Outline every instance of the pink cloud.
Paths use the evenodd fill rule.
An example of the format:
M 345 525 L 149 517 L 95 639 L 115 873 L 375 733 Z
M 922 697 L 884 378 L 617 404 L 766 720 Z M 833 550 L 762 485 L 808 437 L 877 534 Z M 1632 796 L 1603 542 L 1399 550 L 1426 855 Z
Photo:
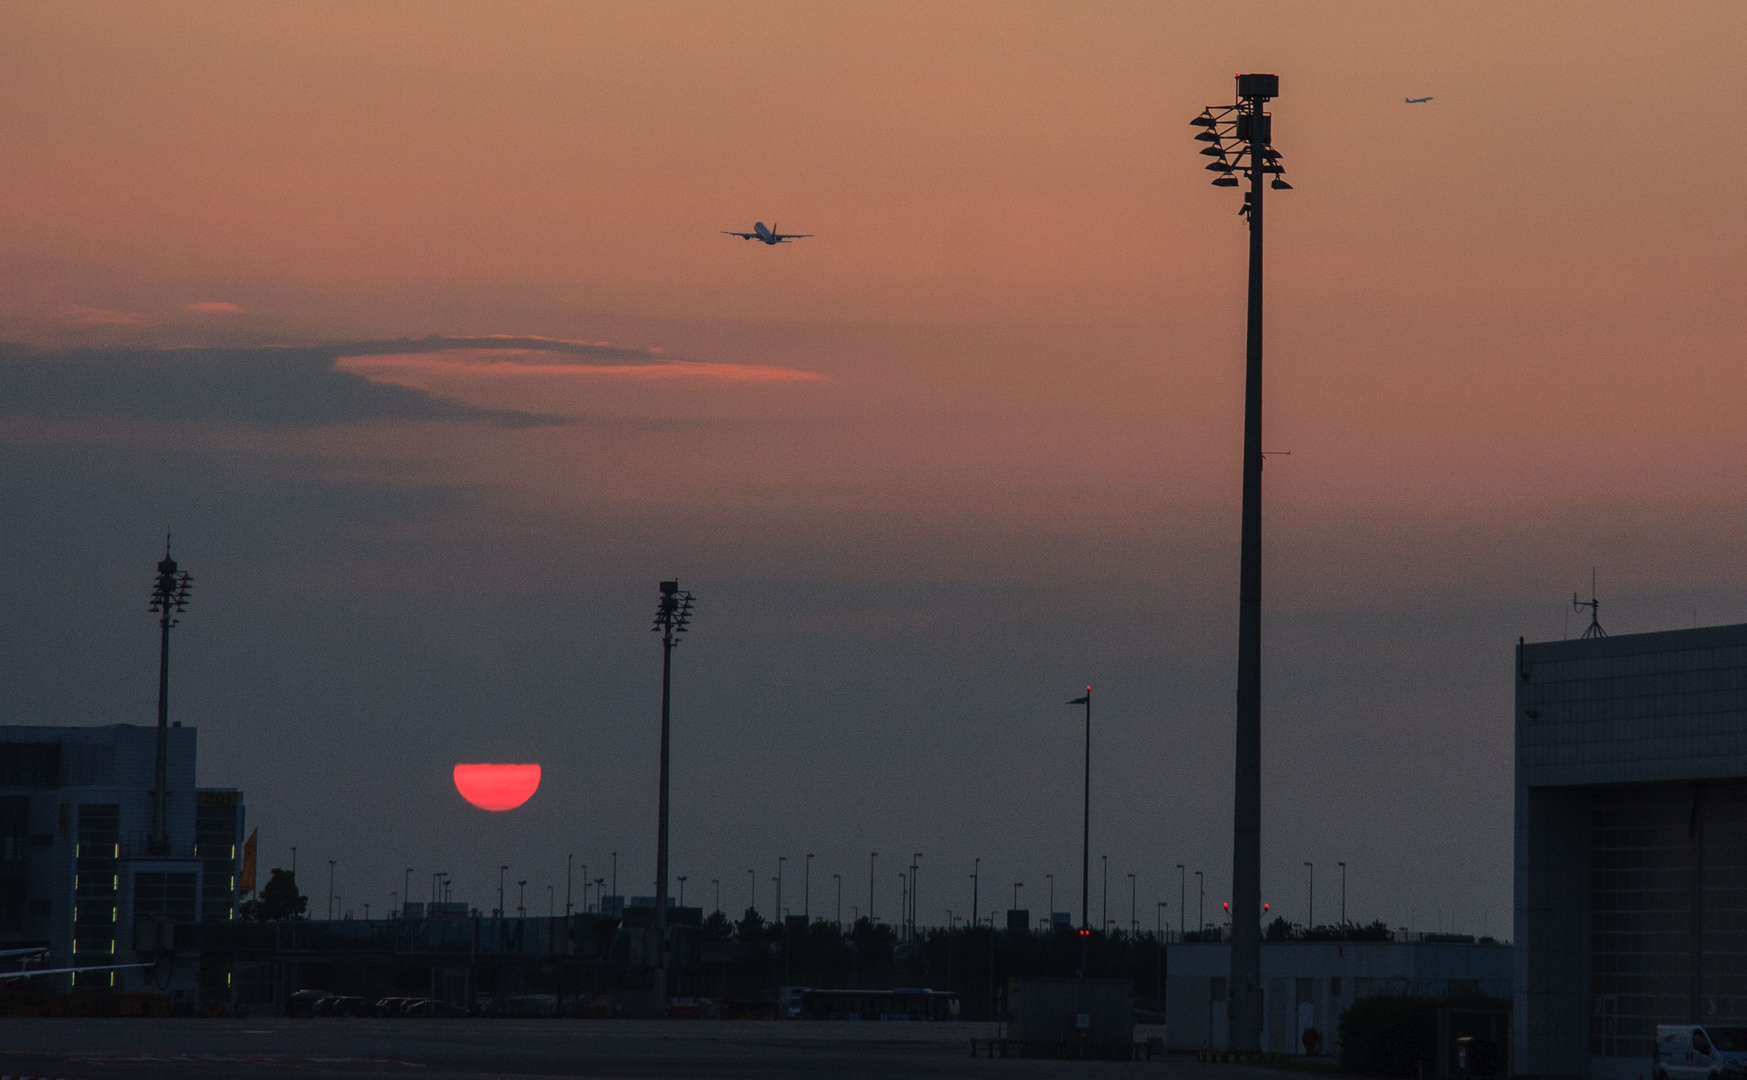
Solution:
M 82 325 L 144 325 L 147 321 L 141 313 L 110 310 L 79 305 L 68 305 L 61 310 L 63 318 L 72 323 Z
M 187 304 L 184 309 L 190 312 L 205 313 L 241 313 L 244 309 L 234 303 L 222 301 L 201 301 Z

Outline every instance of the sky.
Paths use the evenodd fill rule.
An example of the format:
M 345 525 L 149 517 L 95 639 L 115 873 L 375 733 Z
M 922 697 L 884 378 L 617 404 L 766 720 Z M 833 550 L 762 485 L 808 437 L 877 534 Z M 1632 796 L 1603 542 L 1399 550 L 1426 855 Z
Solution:
M 1268 212 L 1263 738 L 1263 900 L 1302 922 L 1335 919 L 1346 862 L 1348 918 L 1505 936 L 1511 889 L 1512 646 L 1581 632 L 1569 598 L 1596 574 L 1603 624 L 1613 634 L 1747 620 L 1744 226 L 1747 109 L 1735 87 L 1747 11 L 1735 4 L 747 3 L 13 4 L 0 16 L 0 554 L 12 569 L 12 616 L 0 630 L 0 723 L 154 723 L 156 629 L 145 602 L 166 532 L 196 585 L 174 643 L 171 717 L 199 728 L 201 783 L 242 787 L 266 867 L 298 861 L 304 891 L 362 915 L 447 870 L 457 899 L 494 908 L 501 866 L 535 913 L 617 864 L 621 894 L 652 893 L 660 650 L 648 628 L 664 577 L 697 594 L 696 625 L 674 658 L 673 863 L 689 902 L 772 913 L 780 865 L 787 910 L 864 915 L 892 918 L 913 852 L 926 922 L 991 907 L 1078 910 L 1082 714 L 1063 704 L 1093 685 L 1092 920 L 1190 922 L 1214 919 L 1229 887 L 1246 232 L 1235 192 L 1210 187 L 1188 119 L 1232 97 L 1235 71 L 1278 72 L 1273 134 L 1293 185 Z M 449 783 L 456 762 L 540 762 L 541 790 L 515 812 L 476 811 Z M 773 248 L 722 235 L 759 220 L 816 237 Z

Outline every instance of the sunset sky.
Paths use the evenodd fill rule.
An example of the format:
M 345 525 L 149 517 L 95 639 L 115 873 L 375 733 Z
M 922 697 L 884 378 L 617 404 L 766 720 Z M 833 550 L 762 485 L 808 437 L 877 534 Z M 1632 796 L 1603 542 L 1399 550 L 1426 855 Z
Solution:
M 336 863 L 345 907 L 383 909 L 406 868 L 452 871 L 456 897 L 489 909 L 500 863 L 563 900 L 565 853 L 599 876 L 616 850 L 623 894 L 652 892 L 659 645 L 647 629 L 664 576 L 698 593 L 697 627 L 676 657 L 674 866 L 691 900 L 743 909 L 752 868 L 767 916 L 778 856 L 814 854 L 813 912 L 866 907 L 868 851 L 881 851 L 876 908 L 896 914 L 898 865 L 920 850 L 923 917 L 966 912 L 972 858 L 982 858 L 984 905 L 1078 900 L 1078 692 L 1095 686 L 1093 862 L 1110 855 L 1110 916 L 1126 924 L 1134 872 L 1142 924 L 1179 919 L 1177 863 L 1206 871 L 1209 920 L 1229 887 L 1245 234 L 1236 193 L 1210 187 L 1188 119 L 1232 97 L 1235 71 L 1278 72 L 1273 134 L 1294 187 L 1268 202 L 1267 441 L 1265 562 L 1263 900 L 1302 921 L 1306 859 L 1317 863 L 1317 921 L 1335 917 L 1337 860 L 1350 865 L 1349 916 L 1426 929 L 1509 932 L 1513 643 L 1580 632 L 1569 598 L 1598 572 L 1602 622 L 1613 634 L 1747 620 L 1747 302 L 1747 98 L 1739 86 L 1747 13 L 1741 4 L 1000 3 L 14 3 L 0 12 L 0 529 L 13 604 L 0 638 L 0 723 L 153 723 L 156 630 L 144 604 L 166 530 L 197 584 L 175 644 L 172 716 L 201 729 L 201 782 L 242 786 L 266 865 Z M 540 762 L 541 791 L 521 810 L 488 816 L 454 793 L 451 768 L 462 761 Z M 721 235 L 759 220 L 816 237 L 773 248 Z M 327 882 L 301 875 L 320 912 Z

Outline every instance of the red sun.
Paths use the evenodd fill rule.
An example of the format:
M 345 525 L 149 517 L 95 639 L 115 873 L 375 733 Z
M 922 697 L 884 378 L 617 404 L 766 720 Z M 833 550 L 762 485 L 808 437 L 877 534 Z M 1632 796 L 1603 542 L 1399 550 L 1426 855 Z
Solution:
M 458 792 L 472 805 L 488 811 L 506 811 L 521 806 L 537 791 L 541 778 L 541 766 L 537 764 L 477 764 L 455 764 L 452 777 Z

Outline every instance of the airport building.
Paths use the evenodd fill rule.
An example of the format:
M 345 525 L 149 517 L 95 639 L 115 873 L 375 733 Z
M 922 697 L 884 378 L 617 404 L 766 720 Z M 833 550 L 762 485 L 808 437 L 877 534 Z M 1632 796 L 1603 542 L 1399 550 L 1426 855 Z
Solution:
M 1263 1013 L 1262 1050 L 1267 1053 L 1304 1054 L 1304 1030 L 1316 1028 L 1321 1054 L 1339 1054 L 1338 1020 L 1342 1011 L 1361 998 L 1389 994 L 1458 999 L 1505 998 L 1511 993 L 1512 946 L 1485 939 L 1478 943 L 1464 935 L 1415 935 L 1399 941 L 1264 941 L 1262 945 Z M 1230 945 L 1226 942 L 1188 942 L 1169 946 L 1166 963 L 1166 1046 L 1173 1051 L 1226 1050 L 1229 1046 L 1226 993 L 1230 967 Z
M 1513 1066 L 1518 1075 L 1651 1080 L 1657 1023 L 1747 1023 L 1747 624 L 1520 645 L 1516 662 L 1515 864 Z
M 196 786 L 196 730 L 175 725 L 168 730 L 167 853 L 150 854 L 157 736 L 155 727 L 111 725 L 92 727 L 0 726 L 0 948 L 47 947 L 46 961 L 30 964 L 37 968 L 92 967 L 139 963 L 152 966 L 103 970 L 52 977 L 61 991 L 147 991 L 190 1007 L 203 997 L 222 996 L 225 973 L 212 972 L 203 984 L 198 952 L 178 945 L 176 926 L 200 922 L 226 922 L 236 919 L 244 813 L 240 791 Z

